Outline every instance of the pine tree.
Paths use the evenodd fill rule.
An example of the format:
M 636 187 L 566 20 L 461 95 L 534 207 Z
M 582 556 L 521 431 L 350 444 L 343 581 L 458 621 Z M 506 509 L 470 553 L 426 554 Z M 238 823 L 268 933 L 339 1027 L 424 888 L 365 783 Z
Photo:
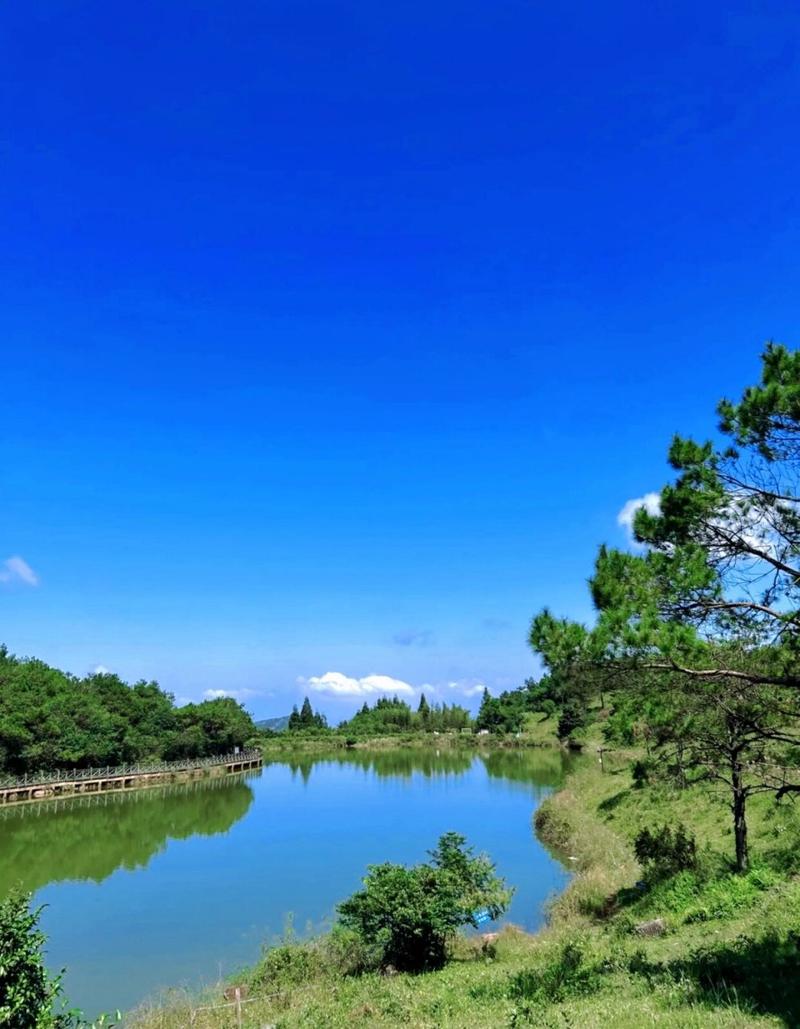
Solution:
M 300 726 L 304 728 L 311 727 L 314 725 L 314 713 L 308 697 L 305 697 L 300 711 L 299 720 Z
M 430 717 L 430 707 L 424 693 L 420 697 L 417 713 L 423 729 L 427 729 L 429 727 Z

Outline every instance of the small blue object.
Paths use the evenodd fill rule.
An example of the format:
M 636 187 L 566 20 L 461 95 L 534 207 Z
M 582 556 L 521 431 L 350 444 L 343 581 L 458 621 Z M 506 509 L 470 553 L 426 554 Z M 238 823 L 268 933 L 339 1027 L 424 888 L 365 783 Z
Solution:
M 479 925 L 491 921 L 491 917 L 489 911 L 486 909 L 482 909 L 475 912 L 473 916 L 475 922 Z

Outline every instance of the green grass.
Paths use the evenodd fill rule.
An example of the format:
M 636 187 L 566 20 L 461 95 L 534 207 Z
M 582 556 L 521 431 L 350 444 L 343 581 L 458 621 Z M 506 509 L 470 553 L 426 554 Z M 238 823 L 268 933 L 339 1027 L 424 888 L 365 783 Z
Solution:
M 633 788 L 627 754 L 606 754 L 602 772 L 595 751 L 598 738 L 586 735 L 586 756 L 570 775 L 564 788 L 537 811 L 536 824 L 541 837 L 576 872 L 567 891 L 552 902 L 548 927 L 534 937 L 509 927 L 493 942 L 459 939 L 452 962 L 441 971 L 417 976 L 360 973 L 359 947 L 345 937 L 328 936 L 306 944 L 291 943 L 267 954 L 257 967 L 239 977 L 255 999 L 243 1008 L 244 1026 L 313 1027 L 395 1026 L 438 1027 L 569 1026 L 638 1029 L 642 1026 L 692 1027 L 800 1026 L 800 879 L 796 876 L 800 839 L 800 808 L 762 796 L 751 803 L 750 832 L 753 867 L 746 876 L 735 876 L 730 867 L 733 846 L 726 797 L 703 786 L 677 791 L 655 786 Z M 657 884 L 644 893 L 634 887 L 641 874 L 630 845 L 639 829 L 680 821 L 696 835 L 700 852 L 699 867 Z M 178 1029 L 189 1025 L 190 999 L 178 996 L 125 1022 L 134 1029 Z M 235 1026 L 232 1014 L 218 1011 L 197 1018 L 196 1029 Z M 635 926 L 654 917 L 663 919 L 667 931 L 654 937 L 640 935 Z M 222 987 L 216 987 L 205 999 L 220 1004 Z

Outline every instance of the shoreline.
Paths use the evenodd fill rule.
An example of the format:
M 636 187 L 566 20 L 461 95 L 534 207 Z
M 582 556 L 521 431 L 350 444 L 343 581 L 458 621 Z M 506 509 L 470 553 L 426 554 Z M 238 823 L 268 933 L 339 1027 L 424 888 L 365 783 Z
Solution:
M 531 819 L 539 840 L 573 872 L 567 886 L 548 903 L 546 924 L 533 934 L 508 925 L 496 933 L 456 938 L 451 962 L 441 970 L 413 976 L 359 970 L 331 933 L 304 943 L 289 941 L 266 952 L 260 963 L 198 995 L 174 994 L 131 1013 L 125 1024 L 132 1029 L 184 1029 L 193 1005 L 221 1004 L 224 990 L 238 984 L 243 990 L 243 1027 L 277 1024 L 283 1029 L 310 1025 L 341 1026 L 479 1027 L 555 1025 L 632 1029 L 648 1024 L 678 1029 L 731 1029 L 798 1024 L 800 1001 L 779 977 L 794 975 L 800 914 L 800 875 L 781 871 L 778 858 L 743 877 L 732 874 L 724 859 L 728 846 L 724 801 L 697 786 L 681 792 L 656 785 L 637 790 L 629 774 L 633 751 L 617 751 L 601 765 L 592 759 L 575 763 L 562 785 L 536 808 Z M 633 888 L 642 875 L 631 845 L 637 828 L 665 821 L 683 822 L 704 841 L 705 872 L 684 873 L 643 893 Z M 767 855 L 774 813 L 763 802 L 754 813 L 754 837 Z M 222 1029 L 233 1009 L 217 1008 L 202 1024 L 210 1029 Z M 800 832 L 800 816 L 787 807 L 780 817 L 793 819 L 793 829 Z

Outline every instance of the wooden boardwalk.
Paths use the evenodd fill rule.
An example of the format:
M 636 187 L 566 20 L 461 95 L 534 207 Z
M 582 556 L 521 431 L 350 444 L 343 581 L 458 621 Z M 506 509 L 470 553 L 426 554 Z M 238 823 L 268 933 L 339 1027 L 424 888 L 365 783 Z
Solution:
M 257 749 L 205 759 L 130 765 L 100 769 L 85 769 L 28 775 L 12 779 L 6 778 L 0 779 L 0 806 L 61 797 L 148 788 L 174 782 L 188 781 L 242 772 L 260 767 L 263 761 L 262 753 Z

